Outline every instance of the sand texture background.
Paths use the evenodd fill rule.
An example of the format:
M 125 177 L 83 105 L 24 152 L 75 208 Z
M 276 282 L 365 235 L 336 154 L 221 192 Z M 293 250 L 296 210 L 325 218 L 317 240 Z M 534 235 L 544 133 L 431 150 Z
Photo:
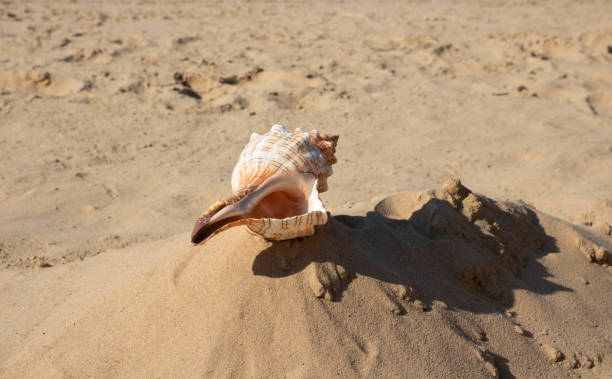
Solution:
M 313 3 L 148 1 L 0 1 L 0 377 L 461 377 L 612 377 L 612 4 L 608 1 L 458 1 Z M 251 132 L 265 132 L 275 123 L 340 135 L 334 173 L 322 198 L 333 217 L 309 239 L 271 243 L 234 227 L 201 246 L 190 246 L 189 235 L 195 218 L 213 202 L 230 195 L 230 173 Z

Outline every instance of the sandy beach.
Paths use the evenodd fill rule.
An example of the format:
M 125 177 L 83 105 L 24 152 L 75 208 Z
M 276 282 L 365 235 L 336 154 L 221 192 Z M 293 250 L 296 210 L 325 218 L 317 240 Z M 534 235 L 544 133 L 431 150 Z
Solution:
M 612 3 L 605 1 L 519 1 L 317 2 L 73 1 L 0 1 L 0 377 L 389 377 L 612 378 L 612 49 Z M 215 201 L 229 197 L 231 172 L 251 133 L 265 133 L 274 124 L 340 135 L 328 191 L 320 195 L 331 217 L 311 238 L 269 242 L 238 226 L 218 234 L 201 246 L 190 243 L 194 220 Z

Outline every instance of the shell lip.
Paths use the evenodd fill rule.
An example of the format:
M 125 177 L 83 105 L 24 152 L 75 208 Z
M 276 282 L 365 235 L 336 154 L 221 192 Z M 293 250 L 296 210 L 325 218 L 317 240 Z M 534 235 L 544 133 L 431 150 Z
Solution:
M 196 222 L 192 231 L 191 238 L 191 242 L 194 244 L 199 244 L 205 241 L 213 235 L 218 230 L 224 226 L 233 222 L 239 221 L 243 218 L 239 216 L 235 216 L 216 222 L 210 223 L 210 218 L 198 218 Z
M 203 243 L 214 235 L 230 227 L 239 225 L 250 219 L 266 220 L 270 219 L 287 220 L 309 213 L 310 198 L 314 196 L 318 197 L 317 185 L 318 179 L 311 173 L 301 173 L 291 172 L 273 176 L 261 184 L 258 188 L 243 195 L 239 199 L 231 198 L 224 202 L 223 206 L 214 208 L 213 212 L 208 211 L 196 220 L 191 236 L 191 242 L 195 244 Z M 295 212 L 284 217 L 266 217 L 266 213 L 262 214 L 257 208 L 269 196 L 279 192 L 298 193 L 303 196 L 302 205 L 307 204 L 304 212 Z

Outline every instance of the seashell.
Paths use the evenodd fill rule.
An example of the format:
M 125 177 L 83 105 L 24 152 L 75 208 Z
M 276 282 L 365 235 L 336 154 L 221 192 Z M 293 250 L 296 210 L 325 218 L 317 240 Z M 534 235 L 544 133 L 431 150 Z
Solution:
M 231 227 L 245 225 L 250 231 L 270 240 L 285 240 L 314 234 L 316 225 L 326 224 L 328 215 L 318 195 L 328 189 L 327 179 L 333 172 L 331 166 L 338 161 L 334 156 L 339 136 L 323 134 L 315 130 L 306 132 L 298 128 L 293 132 L 289 132 L 283 125 L 275 124 L 268 133 L 261 135 L 254 133 L 241 153 L 233 172 L 231 181 L 233 196 L 215 203 L 196 220 L 191 238 L 193 243 L 202 243 L 216 234 Z

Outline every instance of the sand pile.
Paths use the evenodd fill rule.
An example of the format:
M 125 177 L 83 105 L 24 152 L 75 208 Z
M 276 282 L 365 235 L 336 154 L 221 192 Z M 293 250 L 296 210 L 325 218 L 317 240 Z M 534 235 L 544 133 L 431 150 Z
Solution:
M 15 375 L 136 376 L 274 376 L 405 376 L 539 376 L 543 374 L 560 377 L 577 371 L 586 376 L 604 376 L 612 370 L 612 331 L 608 326 L 612 284 L 611 273 L 606 268 L 610 243 L 604 244 L 522 204 L 495 201 L 472 192 L 456 180 L 449 180 L 441 189 L 424 193 L 404 193 L 384 198 L 374 210 L 360 216 L 336 215 L 311 238 L 270 243 L 238 227 L 219 234 L 203 246 L 188 248 L 184 240 L 144 248 L 154 262 L 139 274 L 116 274 L 117 284 L 76 317 L 74 307 L 57 307 L 46 317 L 56 321 L 41 345 L 41 337 L 32 332 L 9 357 L 7 377 Z M 589 262 L 581 252 L 586 245 L 600 252 L 600 264 Z M 107 259 L 133 263 L 134 254 Z M 86 260 L 93 264 L 107 254 Z

